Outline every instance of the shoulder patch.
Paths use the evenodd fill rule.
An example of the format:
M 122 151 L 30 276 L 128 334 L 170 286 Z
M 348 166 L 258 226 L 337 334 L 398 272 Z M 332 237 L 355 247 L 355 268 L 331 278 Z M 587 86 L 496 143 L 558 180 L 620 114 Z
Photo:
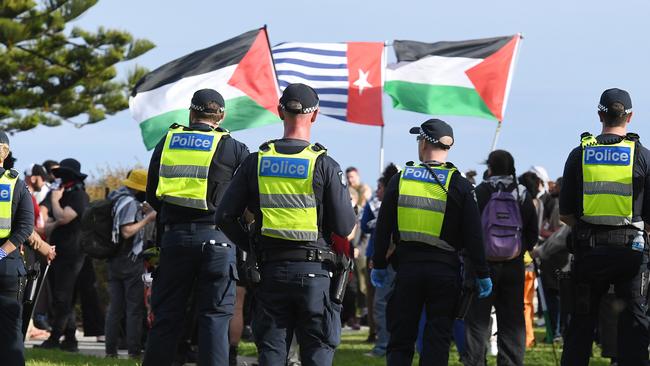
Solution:
M 336 174 L 338 174 L 340 182 L 342 186 L 347 187 L 347 180 L 345 174 L 341 171 L 340 171 Z

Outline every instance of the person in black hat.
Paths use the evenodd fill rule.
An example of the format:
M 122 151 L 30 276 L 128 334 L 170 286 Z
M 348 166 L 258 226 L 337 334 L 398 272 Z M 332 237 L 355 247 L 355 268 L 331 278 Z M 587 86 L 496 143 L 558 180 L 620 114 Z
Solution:
M 50 322 L 52 329 L 50 337 L 41 344 L 39 348 L 60 348 L 66 351 L 73 352 L 78 352 L 78 343 L 75 335 L 76 329 L 74 302 L 75 286 L 85 260 L 85 256 L 82 252 L 79 240 L 81 228 L 81 218 L 89 203 L 89 197 L 85 190 L 84 181 L 88 176 L 81 172 L 81 166 L 79 162 L 72 158 L 61 160 L 60 166 L 52 171 L 54 175 L 61 183 L 58 188 L 51 191 L 49 201 L 52 209 L 47 213 L 51 216 L 46 224 L 46 232 L 50 232 L 49 241 L 56 246 L 57 258 L 52 264 L 49 277 L 52 294 L 52 318 Z M 65 336 L 64 341 L 60 342 L 61 336 Z
M 33 231 L 34 224 L 34 210 L 31 196 L 24 182 L 18 178 L 19 173 L 14 170 L 6 170 L 0 167 L 0 221 L 5 223 L 0 226 L 0 351 L 3 365 L 16 366 L 25 364 L 21 317 L 22 311 L 22 304 L 18 299 L 20 284 L 20 277 L 26 276 L 26 270 L 18 247 L 27 241 Z M 5 132 L 0 131 L 0 166 L 7 158 L 10 152 L 9 145 L 9 139 Z
M 318 143 L 310 143 L 312 124 L 318 119 L 319 97 L 312 88 L 303 84 L 291 84 L 284 90 L 279 102 L 278 111 L 284 125 L 284 138 L 269 141 L 261 145 L 258 152 L 250 155 L 238 170 L 217 213 L 218 224 L 228 236 L 245 251 L 255 253 L 261 278 L 255 289 L 255 304 L 253 325 L 260 366 L 283 365 L 287 363 L 287 353 L 295 331 L 300 348 L 301 360 L 304 365 L 331 365 L 336 347 L 340 342 L 341 321 L 340 317 L 341 305 L 332 298 L 329 291 L 336 282 L 330 277 L 337 272 L 337 263 L 343 259 L 332 251 L 332 235 L 347 237 L 353 230 L 355 219 L 343 172 L 338 164 L 326 154 L 326 149 Z M 247 208 L 256 218 L 249 234 L 240 224 L 239 219 Z M 252 248 L 248 238 L 252 237 Z
M 562 364 L 574 366 L 588 365 L 598 317 L 600 300 L 613 283 L 618 301 L 625 305 L 618 321 L 618 365 L 647 365 L 649 357 L 648 349 L 650 324 L 647 316 L 648 258 L 648 238 L 646 232 L 650 223 L 650 151 L 641 144 L 638 135 L 628 132 L 627 127 L 633 115 L 630 94 L 624 90 L 614 88 L 603 91 L 598 106 L 598 115 L 602 126 L 601 135 L 595 136 L 584 132 L 581 137 L 581 144 L 570 153 L 566 162 L 560 194 L 560 213 L 562 221 L 571 226 L 573 239 L 570 250 L 574 255 L 571 274 L 574 302 L 565 334 Z
M 155 149 L 150 162 L 147 182 L 146 201 L 158 212 L 157 220 L 162 233 L 160 264 L 153 282 L 151 302 L 155 320 L 148 337 L 143 366 L 171 365 L 181 337 L 187 303 L 190 297 L 195 297 L 198 309 L 198 329 L 199 365 L 227 365 L 229 352 L 228 325 L 233 313 L 235 297 L 235 282 L 237 278 L 235 246 L 216 226 L 215 212 L 221 201 L 236 169 L 249 154 L 248 147 L 231 137 L 228 131 L 219 127 L 226 114 L 224 98 L 216 91 L 211 89 L 200 89 L 193 94 L 189 109 L 189 128 L 174 123 Z
M 472 186 L 446 158 L 454 142 L 453 129 L 440 119 L 431 119 L 409 131 L 417 136 L 419 163 L 408 162 L 400 174 L 393 176 L 385 189 L 382 203 L 376 225 L 375 248 L 371 278 L 373 285 L 380 288 L 387 286 L 387 268 L 389 261 L 396 271 L 394 290 L 387 304 L 387 325 L 390 335 L 387 351 L 387 365 L 411 365 L 422 308 L 427 314 L 420 365 L 447 365 L 452 334 L 452 327 L 461 287 L 459 254 L 462 250 L 472 264 L 480 291 L 478 296 L 485 297 L 491 293 L 491 282 L 485 261 L 480 218 Z M 396 242 L 395 253 L 388 258 L 389 247 Z

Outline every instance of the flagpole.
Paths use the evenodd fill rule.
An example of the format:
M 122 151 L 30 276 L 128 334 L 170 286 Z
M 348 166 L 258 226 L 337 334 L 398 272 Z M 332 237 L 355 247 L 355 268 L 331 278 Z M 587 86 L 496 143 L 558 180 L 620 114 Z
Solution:
M 384 164 L 384 133 L 385 123 L 381 125 L 380 132 L 380 138 L 379 161 L 379 175 L 383 174 Z M 387 48 L 393 44 L 389 41 L 384 41 L 384 45 L 382 65 L 382 70 L 385 70 L 387 61 Z M 382 78 L 381 82 L 383 88 L 384 80 L 384 75 L 382 72 Z M 383 101 L 382 106 L 383 108 Z
M 500 122 L 499 120 L 497 126 L 495 133 L 492 144 L 491 151 L 497 150 L 496 149 L 497 143 L 500 135 L 502 124 L 501 120 Z

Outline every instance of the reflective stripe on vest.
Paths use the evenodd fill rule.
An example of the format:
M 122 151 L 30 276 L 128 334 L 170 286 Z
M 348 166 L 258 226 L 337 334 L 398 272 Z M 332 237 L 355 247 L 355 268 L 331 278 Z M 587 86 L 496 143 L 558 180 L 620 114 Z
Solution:
M 7 170 L 0 178 L 0 238 L 4 239 L 9 237 L 11 233 L 12 211 L 12 205 L 14 189 L 17 181 L 16 177 L 11 177 L 11 171 Z
M 609 145 L 599 144 L 594 136 L 590 135 L 582 139 L 581 144 L 583 152 L 582 157 L 583 189 L 583 215 L 581 219 L 588 223 L 599 225 L 623 226 L 632 224 L 633 210 L 633 171 L 635 152 L 635 142 L 625 139 L 618 143 Z
M 313 145 L 306 148 L 298 154 L 282 154 L 277 152 L 274 143 L 269 143 L 267 152 L 260 150 L 258 154 L 258 177 L 260 204 L 262 215 L 262 224 L 261 233 L 265 236 L 294 241 L 316 241 L 318 237 L 318 223 L 316 199 L 313 188 L 313 174 L 316 160 L 325 150 L 316 151 Z
M 440 238 L 441 231 L 444 220 L 447 198 L 446 190 L 448 191 L 452 175 L 456 169 L 443 166 L 432 168 L 440 183 L 432 176 L 427 168 L 420 164 L 415 166 L 407 166 L 402 170 L 399 185 L 398 212 L 398 227 L 401 241 L 406 242 L 411 241 L 425 243 L 449 251 L 456 251 L 453 247 Z M 445 188 L 441 188 L 441 183 Z
M 162 152 L 158 186 L 155 195 L 164 202 L 180 206 L 202 210 L 208 210 L 207 198 L 208 188 L 208 175 L 210 166 L 219 143 L 223 136 L 228 135 L 228 132 L 194 130 L 181 126 L 171 128 L 167 134 Z

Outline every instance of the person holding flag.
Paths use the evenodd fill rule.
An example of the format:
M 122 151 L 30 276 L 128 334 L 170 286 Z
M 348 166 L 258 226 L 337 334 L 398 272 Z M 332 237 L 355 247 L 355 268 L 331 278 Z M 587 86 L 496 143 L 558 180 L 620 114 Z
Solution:
M 284 138 L 263 143 L 258 152 L 249 156 L 238 170 L 217 213 L 218 225 L 231 239 L 245 250 L 254 253 L 258 260 L 260 280 L 257 286 L 253 325 L 260 366 L 286 365 L 287 352 L 295 330 L 300 348 L 301 360 L 304 365 L 332 365 L 335 347 L 340 343 L 341 322 L 340 315 L 342 298 L 336 298 L 338 281 L 333 280 L 332 273 L 340 273 L 336 267 L 344 259 L 334 251 L 331 237 L 336 236 L 346 238 L 355 226 L 355 215 L 352 208 L 344 175 L 337 162 L 328 156 L 326 148 L 317 143 L 310 143 L 312 125 L 319 114 L 319 98 L 315 90 L 306 85 L 297 83 L 286 87 L 279 102 L 278 111 L 284 125 Z M 246 208 L 255 215 L 253 234 L 254 247 L 250 249 L 249 236 L 239 221 Z M 347 277 L 339 274 L 336 278 Z
M 408 162 L 400 174 L 392 177 L 385 191 L 376 226 L 375 251 L 373 257 L 374 267 L 370 275 L 373 285 L 380 288 L 387 286 L 387 255 L 392 237 L 397 244 L 395 251 L 389 261 L 396 271 L 395 287 L 387 306 L 387 323 L 390 335 L 387 353 L 387 366 L 411 365 L 418 332 L 418 325 L 423 308 L 426 314 L 426 321 L 420 365 L 447 365 L 454 318 L 461 289 L 459 251 L 464 250 L 477 278 L 480 299 L 489 296 L 493 287 L 487 267 L 481 232 L 481 221 L 472 184 L 463 178 L 455 166 L 447 161 L 448 154 L 454 142 L 452 127 L 440 119 L 431 119 L 409 131 L 417 136 L 418 149 L 420 164 Z

